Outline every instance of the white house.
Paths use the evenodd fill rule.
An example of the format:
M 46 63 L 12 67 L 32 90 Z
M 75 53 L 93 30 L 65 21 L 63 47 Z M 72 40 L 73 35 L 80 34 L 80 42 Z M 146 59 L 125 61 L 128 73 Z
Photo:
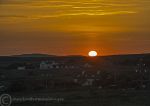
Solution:
M 50 68 L 48 63 L 44 61 L 43 60 L 40 64 L 40 69 L 49 69 Z
M 56 69 L 60 68 L 58 64 L 59 63 L 54 62 L 54 61 L 51 63 L 50 63 L 47 61 L 42 61 L 40 64 L 40 69 L 45 69 L 43 70 L 49 69 L 58 68 Z
M 17 70 L 25 70 L 27 68 L 24 66 L 21 66 L 17 67 Z

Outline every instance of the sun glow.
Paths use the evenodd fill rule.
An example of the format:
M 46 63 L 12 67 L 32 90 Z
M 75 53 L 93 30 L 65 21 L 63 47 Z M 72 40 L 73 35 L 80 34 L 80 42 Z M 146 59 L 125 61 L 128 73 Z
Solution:
M 97 56 L 97 52 L 95 51 L 91 51 L 87 54 L 91 57 L 93 57 Z

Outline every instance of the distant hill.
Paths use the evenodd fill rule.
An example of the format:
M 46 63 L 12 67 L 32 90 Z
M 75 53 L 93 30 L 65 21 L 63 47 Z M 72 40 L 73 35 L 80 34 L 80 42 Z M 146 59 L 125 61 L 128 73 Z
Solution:
M 13 55 L 10 57 L 55 57 L 55 55 L 42 54 L 23 54 L 19 55 Z
M 16 55 L 4 56 L 0 56 L 0 58 L 9 58 L 20 57 L 25 58 L 32 57 L 35 58 L 33 57 L 40 58 L 52 58 L 50 57 L 55 58 L 90 58 L 87 56 L 77 55 L 73 55 L 59 56 L 55 55 L 43 54 L 37 53 L 34 53 L 30 54 L 24 54 Z M 117 55 L 113 55 L 99 56 L 93 58 L 106 58 L 121 59 L 127 59 L 125 58 L 129 59 L 138 58 L 142 58 L 147 57 L 145 58 L 150 58 L 150 53 L 146 53 L 142 54 L 127 54 Z
M 150 54 L 134 54 L 118 55 L 101 56 L 94 57 L 82 56 L 73 55 L 69 56 L 59 56 L 44 54 L 40 54 L 34 53 L 36 54 L 24 54 L 20 55 L 6 56 L 0 56 L 0 66 L 5 66 L 9 64 L 18 63 L 33 63 L 38 65 L 41 61 L 53 61 L 64 62 L 72 64 L 72 63 L 76 64 L 80 64 L 86 62 L 86 63 L 97 64 L 97 66 L 99 66 L 103 64 L 105 65 L 109 65 L 110 64 L 116 66 L 134 66 L 140 62 L 141 60 L 150 67 Z

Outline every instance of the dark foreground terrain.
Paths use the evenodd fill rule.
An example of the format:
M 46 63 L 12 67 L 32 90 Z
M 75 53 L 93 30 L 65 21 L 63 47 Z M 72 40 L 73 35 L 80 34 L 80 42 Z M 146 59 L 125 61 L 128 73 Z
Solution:
M 78 56 L 71 56 L 61 57 L 36 54 L 35 56 L 34 54 L 30 55 L 26 55 L 15 56 L 5 57 L 0 57 L 0 95 L 1 93 L 0 102 L 1 106 L 63 106 L 150 106 L 150 54 L 128 55 L 112 56 L 94 57 L 94 58 Z
M 41 101 L 19 102 L 14 102 L 13 101 L 12 106 L 149 106 L 150 104 L 149 97 L 150 99 L 150 91 L 148 90 L 103 90 L 92 88 L 79 88 L 81 89 L 63 90 L 46 91 L 27 93 L 26 92 L 19 94 L 21 93 L 13 94 L 14 97 L 33 97 L 37 98 L 40 97 L 47 98 L 51 98 L 55 99 L 55 100 L 40 102 Z M 57 99 L 59 100 L 56 100 Z

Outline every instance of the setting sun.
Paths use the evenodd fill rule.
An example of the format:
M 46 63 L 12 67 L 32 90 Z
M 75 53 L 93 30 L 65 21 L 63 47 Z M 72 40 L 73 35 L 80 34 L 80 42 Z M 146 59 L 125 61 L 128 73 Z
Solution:
M 97 56 L 97 52 L 95 51 L 91 51 L 87 54 L 91 57 L 93 57 Z

